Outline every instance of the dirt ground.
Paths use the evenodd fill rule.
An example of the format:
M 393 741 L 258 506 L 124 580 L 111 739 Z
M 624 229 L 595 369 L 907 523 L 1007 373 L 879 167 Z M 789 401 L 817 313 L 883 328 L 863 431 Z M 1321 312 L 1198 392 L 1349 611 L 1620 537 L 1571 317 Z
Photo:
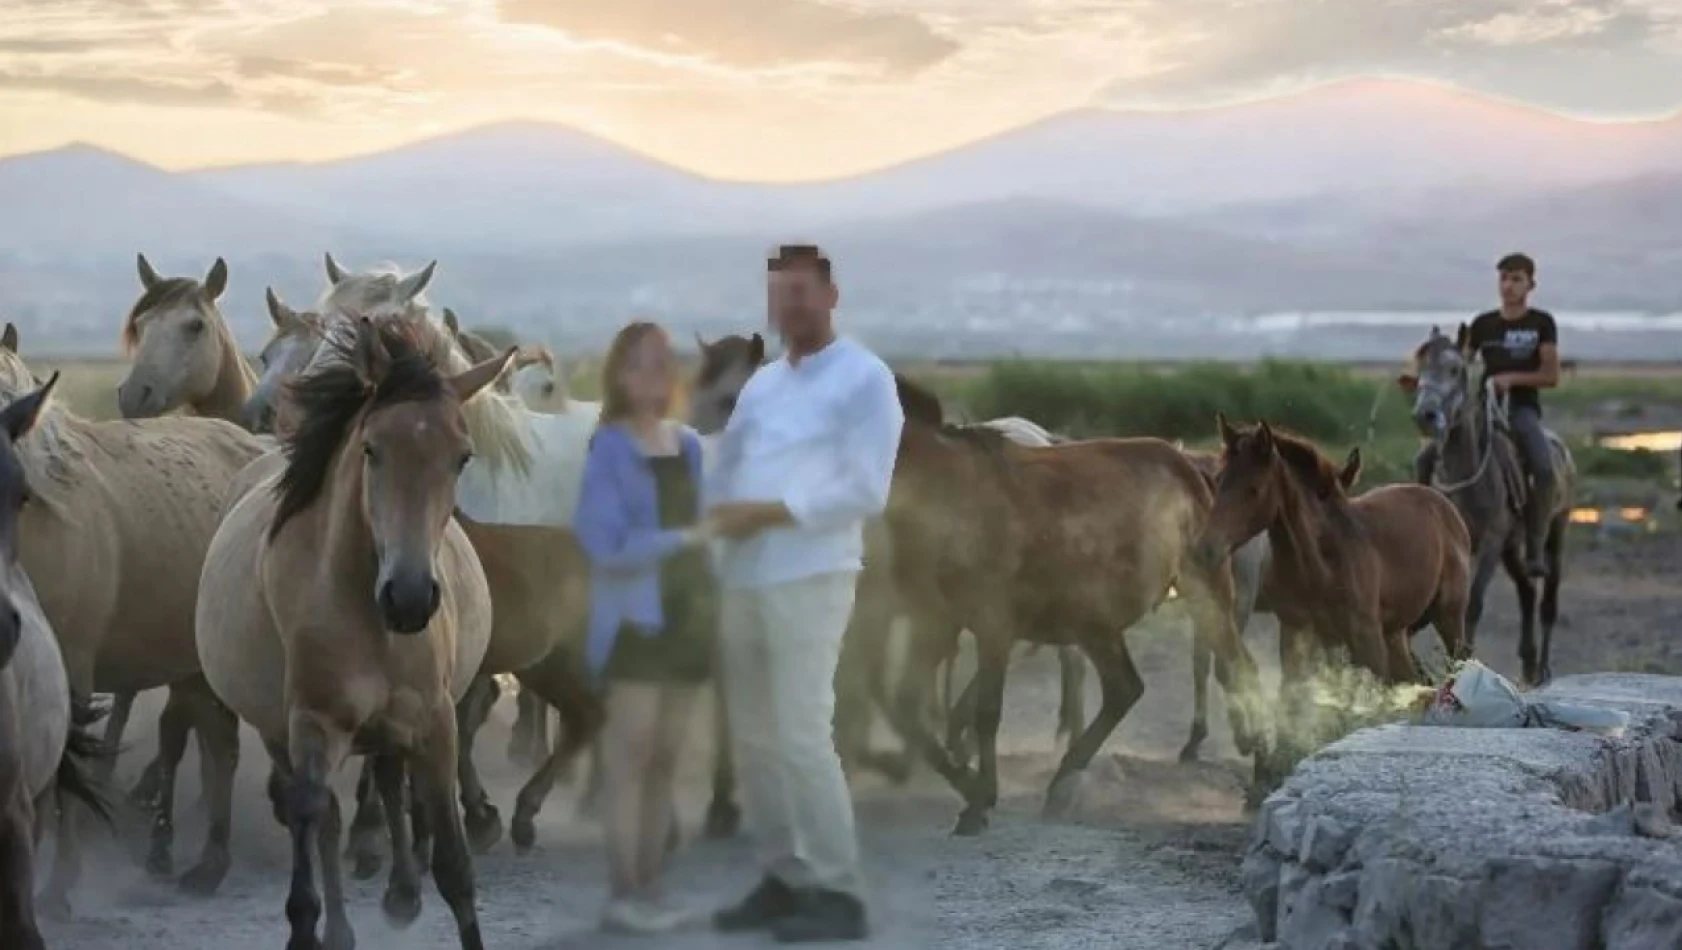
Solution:
M 1039 797 L 1054 765 L 1055 664 L 1049 652 L 1020 660 L 1011 678 L 1001 750 L 1003 796 L 990 830 L 975 839 L 950 836 L 958 799 L 934 778 L 922 775 L 908 788 L 891 788 L 868 776 L 855 785 L 877 936 L 866 946 L 1152 950 L 1217 948 L 1251 919 L 1237 889 L 1238 858 L 1248 832 L 1241 804 L 1244 764 L 1235 759 L 1217 703 L 1204 763 L 1182 766 L 1173 760 L 1190 720 L 1189 651 L 1180 625 L 1170 619 L 1129 636 L 1149 690 L 1086 776 L 1074 822 L 1051 824 L 1038 818 Z M 261 787 L 264 756 L 248 735 L 238 791 L 233 870 L 218 896 L 205 901 L 184 897 L 170 883 L 148 879 L 131 854 L 104 837 L 77 894 L 75 920 L 49 928 L 49 946 L 63 950 L 207 950 L 284 945 L 288 854 L 286 835 L 271 821 Z M 1556 675 L 1599 669 L 1682 670 L 1682 535 L 1642 537 L 1594 551 L 1582 543 L 1572 553 L 1554 654 Z M 573 815 L 574 788 L 560 788 L 541 819 L 538 850 L 518 857 L 506 842 L 476 862 L 479 910 L 488 947 L 510 950 L 570 950 L 638 943 L 601 935 L 593 929 L 604 894 L 604 863 L 594 825 Z M 756 875 L 745 843 L 692 840 L 676 860 L 673 889 L 703 909 L 740 896 Z M 352 917 L 363 950 L 457 946 L 449 914 L 431 890 L 422 917 L 409 931 L 392 932 L 378 912 L 383 877 L 372 882 L 349 882 Z M 1516 675 L 1516 621 L 1511 588 L 1499 577 L 1490 594 L 1478 654 L 1508 675 Z M 503 754 L 513 706 L 506 699 L 485 731 L 478 756 L 506 817 L 520 776 Z M 176 864 L 184 869 L 200 843 L 195 765 L 182 769 Z M 147 696 L 135 710 L 132 751 L 120 769 L 126 787 L 150 753 L 159 696 Z M 704 809 L 709 752 L 699 726 L 682 803 L 691 830 Z M 766 937 L 722 938 L 699 928 L 641 945 L 695 950 L 770 945 Z M 1273 624 L 1259 617 L 1248 637 L 1272 684 Z M 1088 710 L 1097 708 L 1093 679 Z

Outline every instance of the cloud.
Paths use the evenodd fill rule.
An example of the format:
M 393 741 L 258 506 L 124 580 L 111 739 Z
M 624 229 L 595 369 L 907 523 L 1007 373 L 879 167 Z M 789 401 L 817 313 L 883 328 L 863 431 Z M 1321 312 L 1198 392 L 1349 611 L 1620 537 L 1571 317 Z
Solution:
M 743 69 L 761 69 L 809 63 L 839 63 L 866 66 L 888 76 L 911 76 L 958 52 L 960 45 L 915 14 L 871 9 L 826 0 L 498 0 L 498 9 L 503 22 L 550 27 L 578 40 L 610 41 L 702 58 Z
M 1161 34 L 1169 53 L 1163 68 L 1113 84 L 1100 97 L 1111 105 L 1173 107 L 1254 96 L 1329 80 L 1362 75 L 1405 75 L 1465 85 L 1558 108 L 1591 111 L 1673 108 L 1682 103 L 1682 62 L 1659 48 L 1659 41 L 1677 26 L 1670 0 L 1142 0 L 1129 8 L 1137 26 Z M 1668 81 L 1649 82 L 1666 65 L 1674 74 Z

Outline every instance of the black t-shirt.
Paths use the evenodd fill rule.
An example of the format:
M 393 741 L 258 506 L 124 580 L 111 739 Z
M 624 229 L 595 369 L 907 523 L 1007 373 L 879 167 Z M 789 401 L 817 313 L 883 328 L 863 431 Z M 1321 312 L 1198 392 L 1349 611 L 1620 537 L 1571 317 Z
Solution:
M 1470 327 L 1470 344 L 1483 360 L 1487 375 L 1515 372 L 1533 372 L 1541 369 L 1540 346 L 1547 344 L 1557 344 L 1557 330 L 1554 318 L 1547 311 L 1531 308 L 1521 318 L 1508 320 L 1498 311 L 1485 312 L 1476 317 Z M 1509 407 L 1528 406 L 1540 410 L 1539 392 L 1533 387 L 1515 387 L 1509 390 Z

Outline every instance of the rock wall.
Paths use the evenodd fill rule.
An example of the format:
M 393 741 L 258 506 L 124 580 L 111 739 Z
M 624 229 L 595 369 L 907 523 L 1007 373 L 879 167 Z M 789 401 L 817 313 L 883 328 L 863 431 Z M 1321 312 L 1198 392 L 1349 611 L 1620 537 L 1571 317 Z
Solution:
M 1243 866 L 1243 885 L 1262 938 L 1289 950 L 1682 950 L 1682 837 L 1673 837 L 1670 821 L 1682 799 L 1682 678 L 1626 674 L 1562 677 L 1536 696 L 1626 710 L 1633 718 L 1625 735 L 1616 739 L 1549 729 L 1489 730 L 1389 726 L 1357 732 L 1311 756 L 1263 803 Z

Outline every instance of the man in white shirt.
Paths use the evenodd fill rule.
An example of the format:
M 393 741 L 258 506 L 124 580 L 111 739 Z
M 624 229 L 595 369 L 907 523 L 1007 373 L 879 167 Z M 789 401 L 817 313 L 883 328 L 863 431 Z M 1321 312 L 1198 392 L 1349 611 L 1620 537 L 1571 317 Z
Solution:
M 708 492 L 719 502 L 709 512 L 710 529 L 729 540 L 722 551 L 722 680 L 747 823 L 766 873 L 763 881 L 743 902 L 716 915 L 715 925 L 726 932 L 768 928 L 780 942 L 863 940 L 867 935 L 852 804 L 833 738 L 834 676 L 862 562 L 864 521 L 886 507 L 903 419 L 892 372 L 861 344 L 835 335 L 831 316 L 838 297 L 828 260 L 816 246 L 784 246 L 768 265 L 771 320 L 785 343 L 785 356 L 760 368 L 743 388 L 720 443 L 720 457 Z

